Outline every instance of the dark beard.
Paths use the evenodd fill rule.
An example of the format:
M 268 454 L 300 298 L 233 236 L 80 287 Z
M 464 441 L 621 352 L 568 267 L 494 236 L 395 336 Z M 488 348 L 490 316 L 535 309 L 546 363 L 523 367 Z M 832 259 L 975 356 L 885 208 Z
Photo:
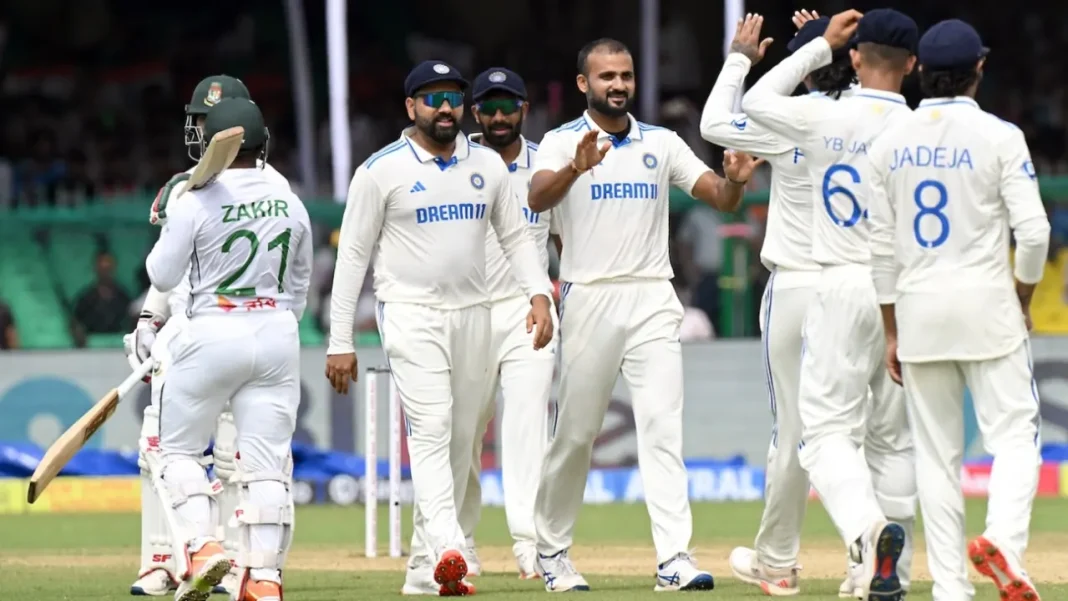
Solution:
M 499 134 L 493 133 L 490 128 L 493 124 L 485 124 L 481 126 L 484 141 L 490 146 L 496 148 L 503 148 L 508 146 L 517 140 L 521 133 L 523 121 L 521 117 L 519 122 L 514 126 L 505 134 Z
M 587 94 L 588 106 L 593 109 L 609 117 L 621 117 L 626 116 L 629 112 L 634 100 L 634 96 L 629 96 L 622 107 L 617 107 L 609 103 L 607 96 L 603 98 L 598 98 L 594 96 L 591 89 Z
M 437 117 L 427 120 L 416 118 L 416 126 L 423 134 L 436 143 L 442 145 L 446 145 L 454 141 L 460 131 L 459 123 L 454 117 L 452 126 L 443 126 L 437 122 Z

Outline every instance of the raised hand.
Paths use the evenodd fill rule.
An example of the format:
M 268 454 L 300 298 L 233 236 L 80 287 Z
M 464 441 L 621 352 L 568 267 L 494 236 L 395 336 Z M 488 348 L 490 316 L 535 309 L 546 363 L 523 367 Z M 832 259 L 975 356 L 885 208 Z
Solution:
M 724 153 L 723 165 L 725 174 L 729 181 L 736 183 L 743 183 L 747 182 L 756 168 L 765 162 L 765 160 L 756 158 L 743 152 L 726 150 Z
M 588 132 L 582 137 L 577 145 L 575 157 L 573 163 L 576 170 L 580 173 L 588 171 L 600 163 L 611 147 L 611 142 L 605 142 L 599 149 L 597 145 L 598 131 L 593 130 Z
M 856 10 L 850 9 L 837 14 L 831 17 L 827 28 L 823 36 L 828 42 L 833 51 L 846 46 L 854 34 L 861 18 L 863 14 Z
M 819 16 L 817 11 L 810 11 L 803 9 L 795 12 L 792 17 L 792 22 L 799 31 L 806 22 L 818 19 Z
M 736 31 L 730 47 L 730 51 L 742 54 L 748 58 L 754 65 L 763 59 L 767 48 L 773 42 L 772 38 L 759 39 L 764 17 L 758 14 L 749 13 L 745 18 L 738 21 Z

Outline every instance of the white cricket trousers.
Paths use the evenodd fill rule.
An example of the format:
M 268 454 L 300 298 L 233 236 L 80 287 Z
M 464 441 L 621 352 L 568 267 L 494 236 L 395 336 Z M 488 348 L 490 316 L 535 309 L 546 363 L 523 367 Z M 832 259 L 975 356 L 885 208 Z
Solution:
M 177 510 L 190 531 L 174 535 L 199 542 L 216 535 L 216 523 L 209 497 L 202 493 L 209 484 L 200 460 L 216 428 L 217 420 L 229 399 L 237 432 L 237 448 L 244 478 L 249 484 L 250 504 L 274 508 L 287 503 L 285 464 L 290 451 L 300 399 L 300 348 L 297 319 L 288 309 L 268 312 L 193 316 L 182 328 L 174 328 L 152 351 L 162 343 L 171 358 L 159 400 L 160 458 L 164 479 L 176 497 Z M 283 526 L 256 524 L 252 532 L 252 551 L 281 549 Z
M 1029 343 L 1025 342 L 1006 356 L 986 361 L 948 361 L 924 363 L 903 363 L 903 376 L 916 446 L 917 477 L 921 484 L 919 498 L 923 516 L 929 567 L 934 581 L 933 596 L 937 601 L 968 601 L 975 593 L 969 582 L 965 546 L 964 502 L 960 481 L 964 448 L 963 398 L 966 386 L 971 393 L 985 450 L 994 457 L 989 483 L 985 536 L 995 542 L 1004 553 L 1011 553 L 1021 564 L 1027 547 L 1033 500 L 1037 491 L 1041 461 L 1039 442 L 1039 399 L 1029 354 Z
M 774 423 L 767 456 L 764 509 L 755 543 L 756 556 L 767 567 L 788 569 L 796 566 L 800 550 L 801 530 L 807 506 L 810 486 L 807 472 L 801 467 L 798 456 L 802 427 L 798 404 L 798 392 L 800 376 L 804 319 L 820 277 L 820 271 L 802 271 L 777 268 L 772 273 L 762 297 L 760 318 L 764 363 L 771 411 Z
M 892 382 L 885 367 L 885 340 L 881 315 L 868 265 L 825 266 L 806 316 L 798 402 L 802 426 L 799 460 L 846 544 L 854 542 L 877 521 L 889 519 L 910 525 L 915 517 L 916 485 L 913 450 L 903 390 Z M 860 455 L 856 433 L 866 431 L 864 457 Z
M 408 448 L 415 499 L 411 561 L 427 557 L 436 558 L 446 548 L 463 549 L 466 540 L 458 521 L 457 508 L 461 506 L 471 468 L 472 450 L 479 426 L 489 377 L 490 312 L 487 306 L 478 306 L 451 310 L 404 303 L 379 303 L 377 316 L 383 347 L 406 415 Z
M 482 424 L 476 434 L 471 471 L 459 518 L 466 538 L 471 542 L 481 514 L 481 457 L 484 432 L 497 407 L 497 389 L 499 384 L 503 398 L 499 444 L 506 519 L 510 533 L 516 545 L 534 545 L 536 540 L 534 521 L 534 503 L 548 441 L 548 411 L 556 359 L 557 334 L 549 345 L 539 350 L 534 350 L 534 332 L 527 333 L 526 319 L 531 307 L 527 297 L 512 297 L 491 304 L 491 358 L 489 388 L 483 409 Z M 557 315 L 553 309 L 552 314 L 555 328 Z
M 617 376 L 621 375 L 630 392 L 636 424 L 638 459 L 658 563 L 663 563 L 678 554 L 687 552 L 692 534 L 692 519 L 688 495 L 688 479 L 682 456 L 683 370 L 679 330 L 684 311 L 669 280 L 645 280 L 586 284 L 566 283 L 561 287 L 561 376 L 554 436 L 549 445 L 535 505 L 535 519 L 539 553 L 550 556 L 572 546 L 575 521 L 581 507 L 595 439 L 600 432 Z

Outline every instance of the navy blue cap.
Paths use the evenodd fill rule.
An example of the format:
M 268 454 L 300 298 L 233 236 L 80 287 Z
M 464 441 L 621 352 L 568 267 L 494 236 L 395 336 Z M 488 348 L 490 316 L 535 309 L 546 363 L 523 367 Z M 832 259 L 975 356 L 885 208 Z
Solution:
M 948 69 L 972 66 L 988 54 L 989 49 L 984 46 L 978 33 L 970 24 L 958 19 L 950 19 L 935 24 L 920 39 L 918 49 L 918 58 L 921 65 L 933 69 Z
M 432 83 L 443 82 L 455 82 L 463 89 L 468 88 L 468 83 L 456 68 L 442 61 L 434 60 L 429 60 L 416 65 L 407 76 L 404 83 L 406 96 L 411 97 L 420 89 Z
M 480 73 L 474 80 L 472 88 L 472 98 L 476 102 L 490 93 L 496 91 L 504 92 L 525 100 L 527 96 L 525 84 L 522 78 L 514 72 L 505 68 L 494 67 Z
M 917 24 L 911 17 L 893 9 L 883 8 L 866 12 L 860 20 L 857 27 L 853 44 L 870 43 L 897 48 L 904 49 L 914 53 L 918 42 L 919 32 Z
M 824 34 L 830 22 L 830 17 L 820 17 L 806 22 L 805 22 L 792 39 L 787 44 L 787 50 L 792 53 Z M 833 52 L 833 58 L 837 59 L 847 55 L 849 48 L 841 48 Z

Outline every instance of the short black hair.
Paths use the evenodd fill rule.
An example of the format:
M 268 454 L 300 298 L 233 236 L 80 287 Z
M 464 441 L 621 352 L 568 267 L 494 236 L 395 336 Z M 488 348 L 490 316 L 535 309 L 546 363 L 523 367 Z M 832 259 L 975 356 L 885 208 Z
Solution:
M 896 69 L 904 69 L 912 52 L 906 49 L 868 42 L 858 44 L 858 49 L 867 61 L 876 63 Z
M 928 98 L 941 98 L 967 95 L 971 88 L 978 82 L 980 75 L 978 69 L 973 66 L 939 70 L 920 69 L 920 85 L 923 95 Z
M 836 99 L 840 97 L 842 92 L 849 89 L 856 81 L 856 75 L 848 55 L 839 58 L 830 64 L 813 71 L 809 76 L 815 90 L 829 95 Z
M 600 38 L 588 43 L 579 50 L 577 61 L 577 71 L 583 75 L 588 75 L 588 58 L 590 54 L 598 51 L 602 51 L 611 54 L 616 54 L 623 53 L 630 54 L 628 47 L 618 40 L 611 38 Z

